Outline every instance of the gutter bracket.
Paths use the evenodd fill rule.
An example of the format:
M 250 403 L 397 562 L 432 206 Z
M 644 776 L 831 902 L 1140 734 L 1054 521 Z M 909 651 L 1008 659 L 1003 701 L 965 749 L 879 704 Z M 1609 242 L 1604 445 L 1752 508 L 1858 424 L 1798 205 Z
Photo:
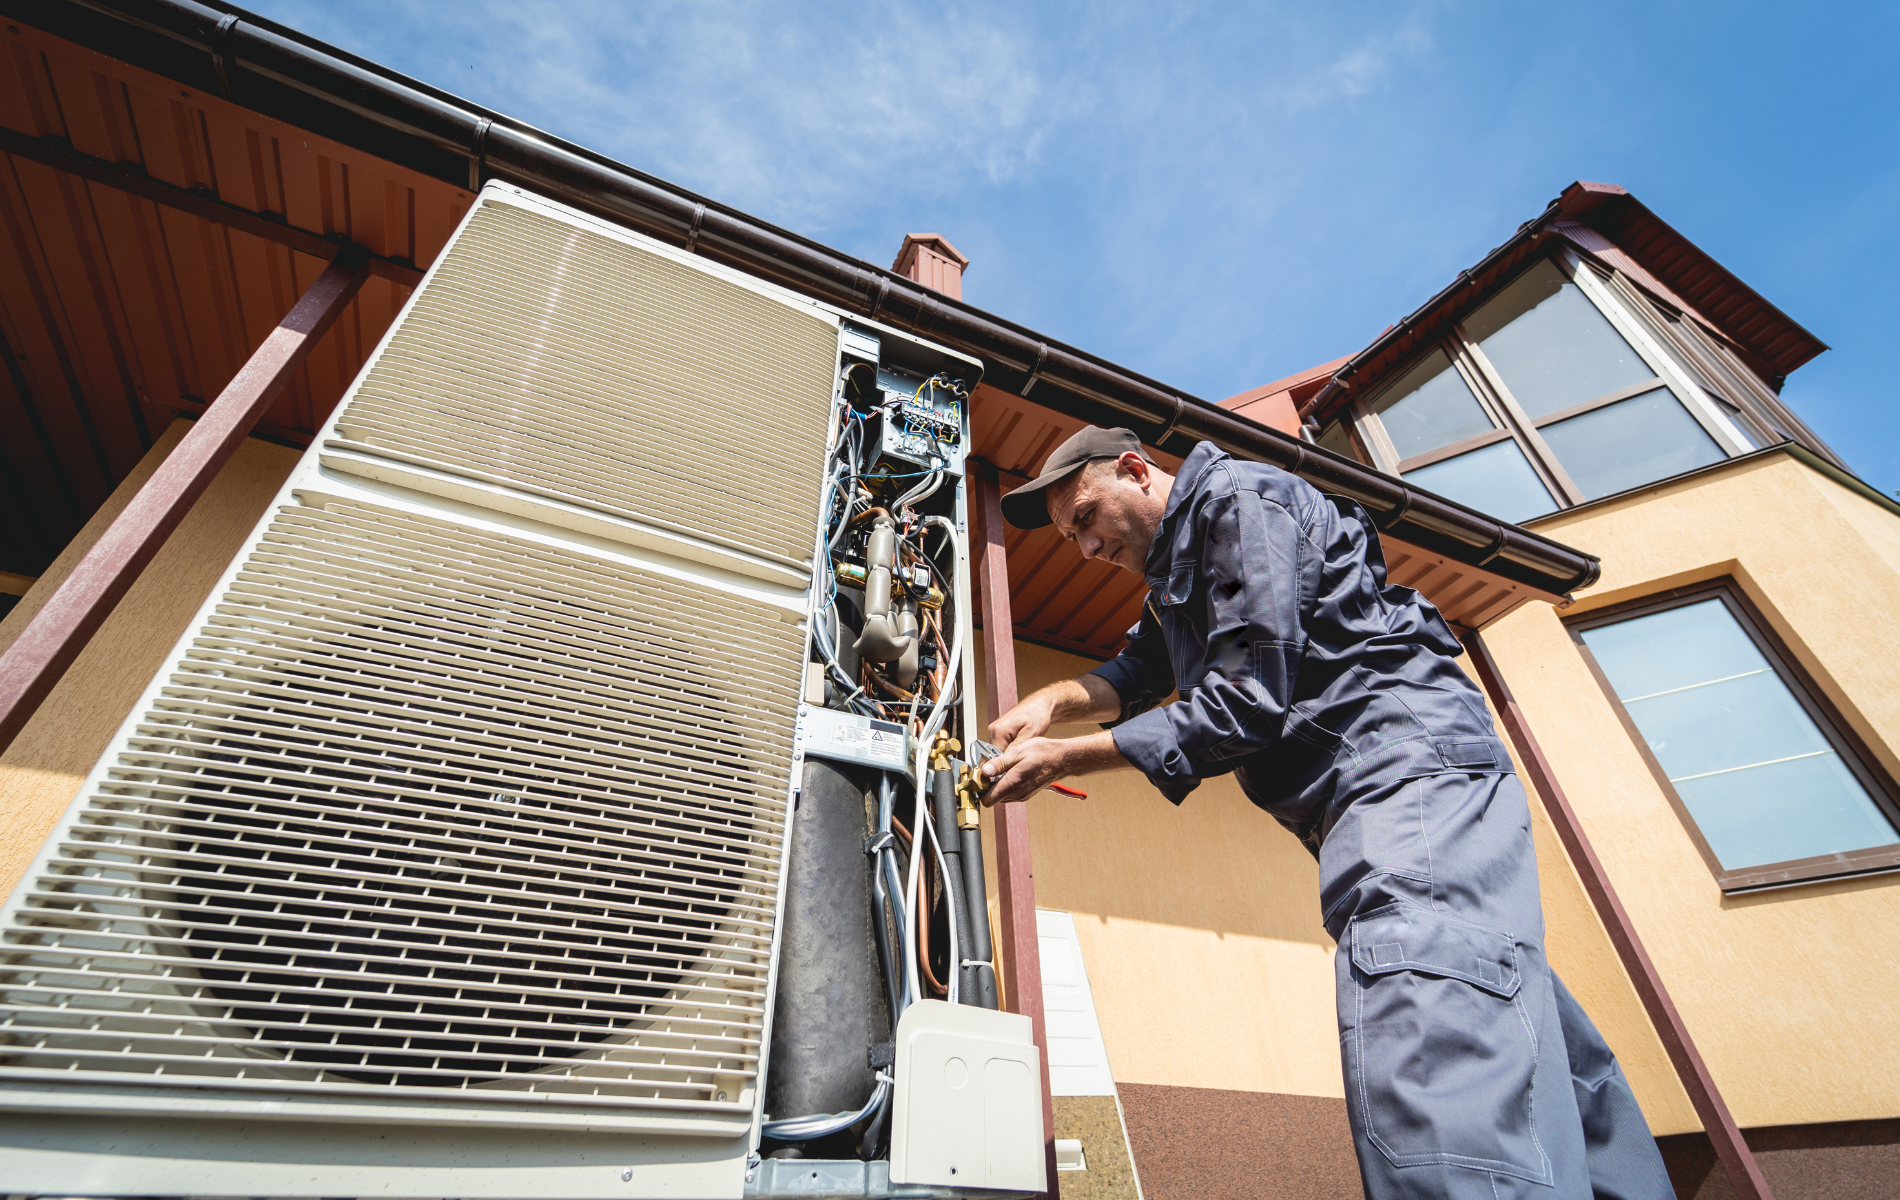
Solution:
M 1022 398 L 1028 398 L 1030 391 L 1039 380 L 1048 355 L 1048 347 L 1046 342 L 1039 342 L 1037 355 L 1035 359 L 1026 381 L 1018 393 Z M 1176 420 L 1180 412 L 1177 408 Z M 1173 422 L 1171 421 L 1168 428 L 1171 429 Z
M 1173 405 L 1171 414 L 1160 430 L 1148 443 L 1158 449 L 1163 449 L 1162 443 L 1171 435 L 1184 413 L 1185 409 L 1185 403 L 1182 397 L 1177 394 L 1172 396 Z
M 482 184 L 482 173 L 485 162 L 485 144 L 493 122 L 492 118 L 482 117 L 476 123 L 470 152 L 469 175 L 469 189 L 471 193 L 478 193 Z
M 227 100 L 231 99 L 227 62 L 226 46 L 230 31 L 242 19 L 238 13 L 228 13 L 219 20 L 211 36 L 209 48 L 218 84 L 219 94 Z
M 1487 548 L 1485 553 L 1472 565 L 1482 568 L 1487 565 L 1501 554 L 1507 541 L 1508 531 L 1505 526 L 1500 525 L 1495 539 Z
M 1381 532 L 1389 531 L 1405 518 L 1413 504 L 1415 493 L 1408 487 L 1401 487 L 1400 502 L 1396 509 L 1382 516 L 1378 523 Z
M 695 204 L 695 209 L 685 246 L 686 252 L 690 254 L 696 253 L 696 248 L 701 232 L 706 211 L 706 205 L 702 202 Z

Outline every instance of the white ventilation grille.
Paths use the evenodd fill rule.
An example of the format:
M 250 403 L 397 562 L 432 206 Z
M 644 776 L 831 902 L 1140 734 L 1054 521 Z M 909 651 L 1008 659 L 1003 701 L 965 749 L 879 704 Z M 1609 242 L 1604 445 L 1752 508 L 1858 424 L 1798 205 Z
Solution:
M 12 907 L 0 980 L 0 1078 L 210 1086 L 337 1095 L 524 1099 L 734 1112 L 758 1064 L 803 637 L 783 609 L 627 565 L 425 515 L 336 499 L 280 507 L 248 556 Z
M 640 246 L 485 196 L 347 402 L 329 443 L 643 521 L 795 565 L 808 562 L 837 356 L 836 323 Z

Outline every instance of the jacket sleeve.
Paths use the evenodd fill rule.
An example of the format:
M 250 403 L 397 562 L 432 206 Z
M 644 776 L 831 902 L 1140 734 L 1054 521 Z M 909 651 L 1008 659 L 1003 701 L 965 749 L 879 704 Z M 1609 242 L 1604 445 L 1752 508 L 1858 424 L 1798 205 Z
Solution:
M 1113 729 L 1117 748 L 1177 805 L 1205 778 L 1229 772 L 1232 761 L 1264 750 L 1279 740 L 1305 648 L 1302 596 L 1312 597 L 1320 559 L 1298 517 L 1283 504 L 1250 489 L 1210 498 L 1195 515 L 1200 577 L 1192 595 L 1205 598 L 1208 635 L 1205 676 L 1198 685 L 1184 689 L 1180 702 L 1134 716 Z
M 1088 673 L 1101 677 L 1108 682 L 1121 702 L 1121 710 L 1114 720 L 1104 724 L 1104 728 L 1112 728 L 1152 708 L 1174 692 L 1176 686 L 1165 637 L 1153 611 L 1153 601 L 1151 597 L 1144 605 L 1140 619 L 1128 632 L 1126 646 L 1117 656 Z

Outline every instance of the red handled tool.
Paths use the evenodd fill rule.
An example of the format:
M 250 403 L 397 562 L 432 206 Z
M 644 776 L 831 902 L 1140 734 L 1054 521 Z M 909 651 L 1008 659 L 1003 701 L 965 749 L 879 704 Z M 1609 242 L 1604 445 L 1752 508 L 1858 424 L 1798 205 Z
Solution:
M 973 755 L 972 768 L 976 773 L 979 780 L 983 779 L 980 769 L 985 762 L 998 756 L 1001 752 L 993 744 L 980 740 L 975 740 L 971 747 Z M 1050 783 L 1040 790 L 1048 790 L 1074 799 L 1088 799 L 1087 792 L 1059 783 Z M 985 781 L 983 790 L 987 790 L 989 785 Z

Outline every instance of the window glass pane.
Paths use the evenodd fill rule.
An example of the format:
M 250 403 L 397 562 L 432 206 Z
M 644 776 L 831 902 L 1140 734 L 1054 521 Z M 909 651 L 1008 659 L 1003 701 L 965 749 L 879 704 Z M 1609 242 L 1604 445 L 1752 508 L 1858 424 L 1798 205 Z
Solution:
M 1346 428 L 1344 418 L 1330 423 L 1320 434 L 1317 440 L 1319 446 L 1348 458 L 1358 460 L 1359 455 Z
M 1489 431 L 1495 427 L 1444 351 L 1436 350 L 1389 389 L 1372 405 L 1402 460 L 1442 447 L 1462 438 Z
M 1523 410 L 1534 419 L 1654 378 L 1655 374 L 1576 285 L 1552 262 L 1546 258 L 1530 269 L 1468 319 L 1465 325 Z
M 1595 499 L 1725 459 L 1723 452 L 1668 389 L 1662 388 L 1542 428 L 1538 431 L 1586 499 Z
M 1406 481 L 1513 524 L 1552 511 L 1558 507 L 1514 440 L 1505 440 L 1404 474 Z
M 1900 837 L 1776 671 L 1721 601 L 1713 599 L 1585 631 L 1582 637 L 1724 868 L 1737 869 L 1891 844 Z

